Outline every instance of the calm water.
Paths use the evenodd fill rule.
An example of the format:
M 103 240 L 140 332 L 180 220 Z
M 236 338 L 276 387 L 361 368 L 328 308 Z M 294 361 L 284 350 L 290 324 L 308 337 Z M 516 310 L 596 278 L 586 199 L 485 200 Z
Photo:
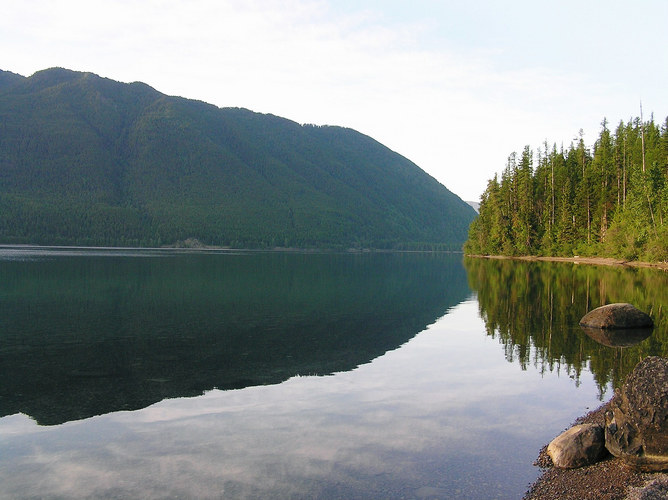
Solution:
M 519 498 L 541 471 L 531 465 L 540 447 L 586 411 L 601 404 L 643 355 L 668 355 L 665 308 L 668 303 L 668 273 L 605 268 L 461 259 L 460 255 L 404 254 L 362 254 L 350 255 L 61 250 L 0 248 L 0 497 L 5 498 L 481 498 Z M 651 313 L 658 325 L 649 338 L 594 339 L 576 325 L 586 311 L 604 302 L 629 301 Z

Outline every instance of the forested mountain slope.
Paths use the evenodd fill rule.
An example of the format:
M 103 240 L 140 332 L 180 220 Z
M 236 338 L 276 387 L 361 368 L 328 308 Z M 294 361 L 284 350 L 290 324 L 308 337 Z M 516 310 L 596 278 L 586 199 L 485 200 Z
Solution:
M 191 237 L 211 245 L 242 247 L 292 247 L 461 248 L 475 211 L 409 160 L 354 130 L 337 127 L 300 125 L 286 119 L 235 108 L 218 108 L 203 102 L 167 96 L 142 83 L 121 83 L 93 75 L 56 68 L 38 72 L 28 78 L 0 71 L 0 242 L 11 243 L 166 246 Z
M 646 122 L 637 118 L 626 123 L 620 122 L 614 131 L 609 129 L 607 120 L 603 120 L 601 132 L 591 151 L 581 138 L 566 150 L 545 144 L 537 156 L 537 166 L 531 148 L 527 145 L 521 155 L 511 154 L 499 181 L 498 176 L 490 180 L 481 200 L 479 217 L 472 223 L 465 251 L 472 254 L 539 255 L 565 256 L 580 255 L 594 255 L 658 261 L 668 261 L 668 117 L 662 126 L 657 126 L 652 119 Z

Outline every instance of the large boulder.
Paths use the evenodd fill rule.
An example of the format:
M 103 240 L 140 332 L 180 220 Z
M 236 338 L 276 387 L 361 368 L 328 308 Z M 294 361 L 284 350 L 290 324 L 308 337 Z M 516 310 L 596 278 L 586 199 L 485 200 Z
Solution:
M 628 303 L 614 303 L 602 306 L 595 309 L 586 314 L 580 321 L 580 325 L 584 327 L 610 329 L 626 329 L 649 328 L 653 327 L 653 321 L 650 316 Z
M 668 470 L 668 359 L 659 357 L 647 357 L 636 366 L 621 389 L 617 393 L 611 402 L 610 408 L 605 414 L 605 447 L 615 456 L 620 458 L 628 465 L 640 471 L 661 471 Z
M 581 320 L 579 324 L 584 327 L 610 329 L 626 329 L 649 328 L 653 327 L 653 321 L 650 316 L 628 303 L 614 303 L 602 306 L 595 309 L 586 314 Z
M 561 434 L 557 437 L 548 445 L 547 452 L 555 466 L 561 468 L 575 468 L 597 463 L 605 452 L 604 437 L 604 429 L 600 425 L 592 424 L 582 424 L 574 426 Z

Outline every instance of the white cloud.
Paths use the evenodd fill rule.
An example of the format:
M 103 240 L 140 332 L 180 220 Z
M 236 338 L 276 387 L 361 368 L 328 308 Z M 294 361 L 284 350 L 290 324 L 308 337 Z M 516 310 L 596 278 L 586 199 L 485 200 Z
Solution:
M 612 37 L 600 23 L 585 23 L 583 19 L 593 19 L 595 8 L 567 2 L 560 8 L 515 5 L 502 9 L 492 1 L 466 7 L 417 1 L 409 6 L 395 2 L 342 3 L 322 0 L 224 0 L 153 0 L 145 2 L 114 0 L 102 3 L 70 0 L 55 2 L 40 0 L 6 4 L 0 24 L 3 69 L 26 74 L 52 66 L 91 71 L 120 81 L 143 81 L 165 93 L 203 100 L 221 106 L 239 106 L 304 122 L 347 126 L 369 135 L 415 162 L 465 199 L 477 199 L 491 175 L 503 168 L 507 154 L 528 144 L 537 147 L 545 139 L 567 145 L 581 127 L 593 141 L 604 115 L 613 122 L 635 116 L 639 97 L 646 97 L 647 108 L 661 115 L 658 86 L 668 57 L 650 49 L 666 42 L 665 30 L 651 30 L 656 3 L 649 2 L 643 15 L 636 13 L 625 37 Z M 624 25 L 619 4 L 600 11 L 610 27 Z M 659 69 L 656 84 L 646 77 L 634 79 L 629 74 L 645 74 L 648 63 Z M 615 55 L 626 54 L 617 78 L 610 78 L 610 69 L 620 64 Z M 642 35 L 646 45 L 628 49 Z M 610 50 L 604 50 L 602 39 L 609 40 Z M 498 19 L 502 10 L 509 22 Z

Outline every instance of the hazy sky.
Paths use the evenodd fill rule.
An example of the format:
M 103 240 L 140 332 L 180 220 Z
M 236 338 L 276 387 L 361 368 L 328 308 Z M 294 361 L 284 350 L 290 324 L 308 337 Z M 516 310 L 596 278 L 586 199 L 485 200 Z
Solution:
M 347 126 L 363 132 L 410 159 L 465 200 L 478 200 L 489 178 L 504 168 L 508 155 L 528 144 L 535 149 L 546 140 L 567 147 L 582 127 L 588 146 L 597 138 L 604 116 L 613 127 L 638 115 L 641 98 L 646 120 L 653 111 L 656 123 L 664 123 L 668 111 L 668 0 L 617 1 L 559 0 L 492 1 L 370 0 L 3 0 L 0 21 L 0 68 L 27 76 L 39 70 L 57 66 L 94 73 L 123 82 L 142 81 L 165 93 L 205 101 L 222 107 L 235 106 L 286 117 L 298 122 Z

